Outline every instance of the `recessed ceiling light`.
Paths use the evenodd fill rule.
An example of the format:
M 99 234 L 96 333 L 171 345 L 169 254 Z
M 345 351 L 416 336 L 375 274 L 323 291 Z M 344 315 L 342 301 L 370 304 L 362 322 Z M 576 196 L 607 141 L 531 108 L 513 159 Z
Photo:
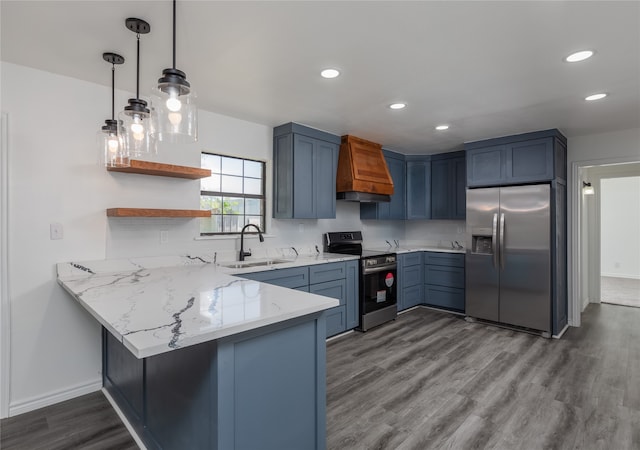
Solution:
M 392 109 L 397 110 L 405 108 L 407 106 L 406 103 L 394 103 L 388 106 L 390 107 L 388 108 Z
M 602 99 L 606 97 L 607 97 L 608 94 L 604 93 L 596 93 L 598 94 L 593 94 L 586 97 L 585 98 L 586 101 L 593 101 Z
M 449 129 L 449 125 L 443 124 L 444 125 L 439 125 L 434 128 L 439 131 L 443 131 Z
M 591 50 L 582 50 L 584 51 L 579 51 L 571 54 L 565 58 L 566 63 L 567 62 L 579 62 L 587 59 L 593 56 L 594 52 Z
M 325 69 L 321 71 L 321 76 L 329 79 L 338 77 L 340 74 L 339 70 L 330 68 L 329 69 Z

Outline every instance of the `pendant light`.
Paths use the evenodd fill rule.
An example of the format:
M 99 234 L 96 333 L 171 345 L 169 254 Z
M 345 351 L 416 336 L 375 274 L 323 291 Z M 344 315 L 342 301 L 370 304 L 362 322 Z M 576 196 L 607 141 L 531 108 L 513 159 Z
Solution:
M 177 143 L 188 143 L 197 141 L 197 117 L 196 94 L 186 79 L 186 75 L 183 71 L 176 69 L 176 0 L 173 0 L 173 64 L 171 68 L 164 69 L 161 78 L 159 78 L 157 87 L 153 89 L 151 100 L 155 123 L 154 133 L 159 141 L 167 141 Z
M 122 140 L 123 133 L 121 122 L 114 119 L 115 111 L 115 65 L 123 64 L 125 60 L 121 55 L 109 52 L 106 52 L 102 55 L 104 60 L 112 64 L 111 103 L 111 119 L 105 120 L 105 124 L 98 133 L 98 139 L 99 159 L 102 164 L 108 167 L 129 167 L 129 157 Z
M 153 124 L 151 118 L 150 110 L 147 106 L 147 102 L 139 98 L 139 79 L 140 57 L 140 34 L 146 34 L 150 32 L 150 26 L 145 20 L 134 18 L 128 18 L 125 22 L 127 28 L 136 34 L 137 38 L 136 86 L 136 98 L 132 98 L 128 100 L 128 104 L 119 115 L 123 125 L 123 140 L 125 148 L 131 157 L 137 157 L 147 154 L 156 152 L 155 140 L 153 136 Z

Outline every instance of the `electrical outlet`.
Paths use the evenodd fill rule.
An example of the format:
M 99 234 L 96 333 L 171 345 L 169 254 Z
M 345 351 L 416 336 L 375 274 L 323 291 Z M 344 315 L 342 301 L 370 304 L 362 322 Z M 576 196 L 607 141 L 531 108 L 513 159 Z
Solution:
M 167 230 L 163 230 L 161 231 L 160 232 L 160 242 L 161 244 L 165 244 L 168 243 L 169 239 L 168 231 Z
M 60 223 L 51 223 L 50 226 L 50 239 L 53 240 L 58 240 L 63 239 L 63 225 Z

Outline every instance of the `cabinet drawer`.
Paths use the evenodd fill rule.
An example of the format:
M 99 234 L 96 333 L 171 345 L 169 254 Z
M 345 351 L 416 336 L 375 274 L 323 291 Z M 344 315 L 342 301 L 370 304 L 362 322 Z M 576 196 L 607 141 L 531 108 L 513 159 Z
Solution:
M 402 267 L 407 267 L 422 264 L 422 252 L 413 252 L 415 253 L 410 253 L 398 255 L 401 260 Z
M 425 265 L 425 284 L 451 287 L 458 288 L 464 288 L 465 282 L 464 268 L 443 266 Z
M 401 309 L 407 309 L 423 303 L 424 303 L 423 294 L 423 284 L 415 286 L 410 287 L 402 289 L 402 302 Z
M 464 289 L 430 285 L 426 285 L 426 304 L 428 305 L 450 309 L 464 312 L 465 308 L 465 293 Z
M 300 267 L 298 268 L 280 269 L 244 274 L 238 274 L 237 276 L 253 280 L 267 283 L 284 287 L 293 288 L 304 287 L 309 284 L 309 267 Z
M 317 264 L 319 265 L 310 266 L 309 271 L 309 283 L 313 284 L 340 279 L 346 278 L 346 266 L 345 262 L 336 262 L 338 263 Z
M 337 280 L 325 282 L 323 283 L 313 284 L 309 286 L 309 291 L 310 293 L 324 296 L 334 298 L 339 300 L 341 306 L 346 304 L 346 280 Z
M 417 266 L 404 267 L 403 265 L 401 276 L 401 284 L 403 288 L 421 284 L 423 283 L 423 279 L 422 275 L 423 271 L 422 269 L 422 265 L 415 265 Z
M 461 253 L 428 252 L 425 252 L 425 264 L 432 265 L 452 266 L 457 267 L 464 267 L 465 261 L 465 255 Z
M 325 314 L 326 320 L 326 338 L 340 333 L 346 331 L 346 310 L 345 306 L 339 306 L 326 310 Z

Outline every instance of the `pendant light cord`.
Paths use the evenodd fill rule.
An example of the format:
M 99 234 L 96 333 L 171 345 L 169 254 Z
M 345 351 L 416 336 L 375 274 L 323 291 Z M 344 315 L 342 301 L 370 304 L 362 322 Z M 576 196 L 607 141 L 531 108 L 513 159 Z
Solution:
M 139 81 L 140 55 L 140 35 L 141 34 L 137 33 L 137 59 L 136 80 L 136 99 L 139 99 Z
M 176 67 L 176 0 L 173 0 L 173 69 L 177 68 Z
M 112 115 L 111 119 L 115 121 L 115 63 L 113 63 L 112 66 Z

